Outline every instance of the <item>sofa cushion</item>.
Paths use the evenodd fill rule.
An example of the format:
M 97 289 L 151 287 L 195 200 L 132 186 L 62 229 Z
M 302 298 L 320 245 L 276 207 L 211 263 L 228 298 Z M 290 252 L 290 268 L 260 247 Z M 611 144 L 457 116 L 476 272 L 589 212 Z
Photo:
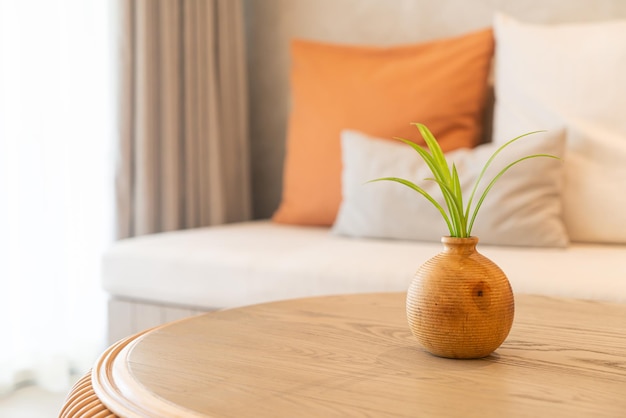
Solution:
M 353 131 L 344 131 L 342 135 L 343 157 L 343 199 L 337 219 L 333 227 L 335 233 L 349 236 L 439 241 L 442 235 L 450 235 L 446 225 L 438 210 L 422 196 L 406 186 L 389 182 L 365 183 L 370 180 L 382 177 L 398 177 L 410 180 L 419 185 L 445 207 L 444 199 L 437 183 L 427 180 L 432 174 L 425 162 L 414 150 L 402 143 L 378 139 Z M 526 246 L 553 246 L 562 247 L 568 245 L 568 237 L 562 218 L 561 191 L 563 161 L 544 157 L 523 161 L 506 172 L 489 192 L 478 213 L 472 232 L 484 244 Z M 508 146 L 496 157 L 482 180 L 472 204 L 473 209 L 486 186 L 501 169 L 516 160 L 532 154 L 550 154 L 562 157 L 564 145 L 564 131 L 558 131 L 529 135 Z M 480 145 L 472 149 L 459 149 L 445 154 L 449 164 L 455 163 L 466 203 L 482 168 L 498 147 L 492 143 Z
M 209 309 L 225 308 L 282 299 L 330 294 L 390 291 L 406 291 L 416 269 L 429 258 L 441 251 L 441 244 L 403 241 L 346 238 L 331 234 L 328 228 L 308 227 L 275 224 L 269 221 L 257 221 L 220 226 L 164 233 L 127 239 L 117 242 L 105 255 L 103 261 L 103 286 L 106 291 L 118 297 Z M 515 292 L 626 302 L 626 246 L 576 244 L 565 249 L 497 247 L 479 244 L 478 250 L 504 269 Z
M 276 222 L 307 225 L 330 225 L 334 222 L 341 199 L 340 177 L 341 173 L 340 134 L 341 129 L 355 129 L 383 138 L 401 137 L 422 142 L 417 130 L 409 124 L 416 122 L 426 123 L 440 139 L 442 148 L 446 150 L 476 145 L 480 137 L 480 125 L 486 94 L 487 79 L 493 52 L 493 32 L 489 29 L 457 37 L 412 45 L 388 47 L 373 47 L 329 44 L 300 40 L 292 43 L 291 89 L 292 103 L 289 119 L 283 180 L 282 201 L 273 218 Z
M 553 25 L 526 24 L 499 13 L 495 20 L 496 52 L 495 87 L 496 100 L 494 142 L 503 142 L 508 138 L 529 130 L 565 127 L 567 134 L 566 152 L 564 156 L 565 180 L 563 193 L 564 207 L 564 219 L 571 241 L 626 243 L 626 119 L 624 112 L 626 105 L 626 20 L 603 22 Z

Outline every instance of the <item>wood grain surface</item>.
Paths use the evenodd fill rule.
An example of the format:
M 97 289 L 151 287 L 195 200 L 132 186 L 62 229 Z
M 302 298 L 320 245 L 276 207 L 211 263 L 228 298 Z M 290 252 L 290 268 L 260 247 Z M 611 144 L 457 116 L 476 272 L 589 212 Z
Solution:
M 496 352 L 486 358 L 475 360 L 457 360 L 435 357 L 422 350 L 409 330 L 405 315 L 405 293 L 391 293 L 324 297 L 286 301 L 215 312 L 168 324 L 113 346 L 97 363 L 92 378 L 95 392 L 103 403 L 119 416 L 165 417 L 392 417 L 442 416 L 485 417 L 626 417 L 626 305 L 521 295 L 516 295 L 516 318 L 508 338 Z

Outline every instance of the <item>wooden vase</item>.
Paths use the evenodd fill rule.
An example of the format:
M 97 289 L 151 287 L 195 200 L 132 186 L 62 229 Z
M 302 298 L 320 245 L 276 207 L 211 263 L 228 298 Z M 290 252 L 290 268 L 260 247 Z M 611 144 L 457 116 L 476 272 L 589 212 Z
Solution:
M 489 355 L 504 342 L 512 326 L 514 315 L 514 296 L 509 282 L 503 271 L 494 263 L 475 249 L 479 239 L 475 237 L 464 238 L 443 237 L 441 241 L 444 248 L 442 252 L 429 260 L 420 267 L 410 285 L 406 302 L 407 318 L 412 332 L 420 344 L 429 352 L 439 357 L 466 359 L 481 358 Z

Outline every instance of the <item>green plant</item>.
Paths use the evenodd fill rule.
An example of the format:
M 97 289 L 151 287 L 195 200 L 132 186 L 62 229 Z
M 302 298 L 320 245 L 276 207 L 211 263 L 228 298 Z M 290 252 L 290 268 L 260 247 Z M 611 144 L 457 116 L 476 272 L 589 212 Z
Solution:
M 451 237 L 470 238 L 473 225 L 480 208 L 488 193 L 500 177 L 513 166 L 525 160 L 540 157 L 546 157 L 558 159 L 558 157 L 548 154 L 534 154 L 520 158 L 504 167 L 489 183 L 483 192 L 473 210 L 471 210 L 472 204 L 479 185 L 485 173 L 497 155 L 507 146 L 523 137 L 543 131 L 530 132 L 519 136 L 505 143 L 494 152 L 483 167 L 472 189 L 467 205 L 464 208 L 462 191 L 455 163 L 450 167 L 441 148 L 436 139 L 426 126 L 418 123 L 414 123 L 427 145 L 427 149 L 411 141 L 401 138 L 394 138 L 411 146 L 427 164 L 434 177 L 425 179 L 436 182 L 439 186 L 445 201 L 448 212 L 427 192 L 419 186 L 408 180 L 395 177 L 387 177 L 375 179 L 369 182 L 386 181 L 393 181 L 404 185 L 416 191 L 432 203 L 442 215 L 448 227 Z

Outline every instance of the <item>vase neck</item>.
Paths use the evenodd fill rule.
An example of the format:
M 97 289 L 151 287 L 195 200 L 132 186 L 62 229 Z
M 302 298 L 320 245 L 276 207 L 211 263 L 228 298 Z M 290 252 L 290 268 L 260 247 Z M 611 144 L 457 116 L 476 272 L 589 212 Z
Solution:
M 448 253 L 459 254 L 470 254 L 476 251 L 476 246 L 479 241 L 477 237 L 473 237 L 461 238 L 455 237 L 445 236 L 440 239 L 444 248 L 444 252 Z

